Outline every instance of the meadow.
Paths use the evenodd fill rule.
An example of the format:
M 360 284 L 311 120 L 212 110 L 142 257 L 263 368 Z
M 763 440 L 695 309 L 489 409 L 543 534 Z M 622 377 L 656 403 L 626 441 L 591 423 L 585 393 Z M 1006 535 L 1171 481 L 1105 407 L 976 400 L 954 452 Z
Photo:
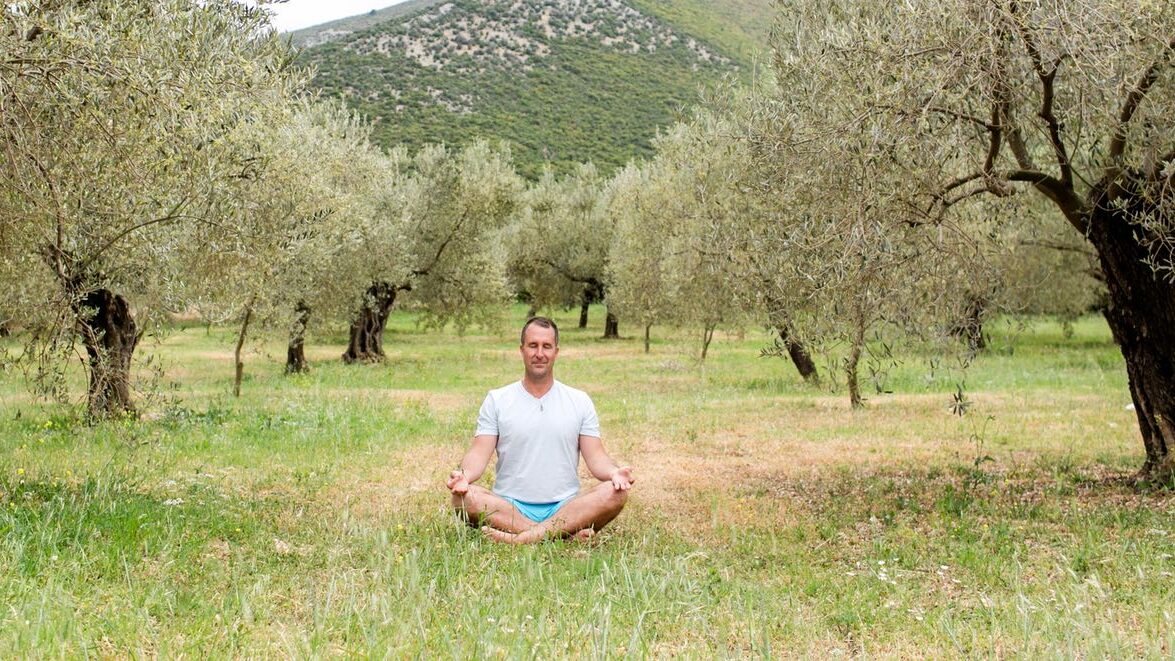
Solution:
M 911 356 L 901 361 L 863 411 L 850 411 L 847 394 L 806 386 L 788 362 L 759 356 L 765 333 L 718 334 L 704 364 L 696 361 L 697 335 L 656 330 L 649 355 L 631 326 L 622 341 L 598 340 L 604 311 L 593 308 L 591 329 L 574 329 L 574 312 L 558 316 L 563 330 L 557 377 L 594 395 L 609 452 L 635 467 L 638 481 L 624 514 L 589 543 L 552 541 L 525 548 L 496 546 L 457 522 L 449 510 L 443 480 L 465 451 L 484 392 L 521 376 L 516 331 L 525 310 L 517 306 L 497 331 L 425 331 L 409 315 L 394 314 L 386 339 L 386 364 L 343 366 L 343 337 L 307 345 L 311 374 L 283 375 L 284 344 L 277 339 L 250 344 L 242 398 L 231 398 L 233 328 L 177 328 L 141 350 L 162 373 L 142 420 L 85 424 L 79 405 L 46 403 L 28 393 L 17 370 L 0 371 L 0 651 L 3 657 L 243 656 L 248 657 L 693 657 L 966 656 L 1170 658 L 1175 652 L 1175 499 L 1169 491 L 1139 491 L 1129 480 L 1144 458 L 1121 359 L 1101 318 L 1080 319 L 1068 336 L 1051 320 L 991 325 L 992 345 L 965 373 L 966 415 L 951 411 L 958 377 Z

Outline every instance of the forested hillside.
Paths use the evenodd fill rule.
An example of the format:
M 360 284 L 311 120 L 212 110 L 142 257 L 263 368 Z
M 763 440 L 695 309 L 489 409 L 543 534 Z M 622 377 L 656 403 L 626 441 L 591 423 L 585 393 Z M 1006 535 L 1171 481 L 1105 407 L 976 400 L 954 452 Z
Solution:
M 303 51 L 302 62 L 317 69 L 314 84 L 327 95 L 337 96 L 373 120 L 375 140 L 385 145 L 400 143 L 415 147 L 428 142 L 463 144 L 478 136 L 511 142 L 521 172 L 534 178 L 548 161 L 563 172 L 579 161 L 592 160 L 607 172 L 636 156 L 651 154 L 650 139 L 698 98 L 701 87 L 731 75 L 748 76 L 758 44 L 764 41 L 771 14 L 769 0 L 726 0 L 710 3 L 699 0 L 544 0 L 534 1 L 454 0 L 446 2 L 416 2 L 298 32 L 298 43 L 319 43 Z

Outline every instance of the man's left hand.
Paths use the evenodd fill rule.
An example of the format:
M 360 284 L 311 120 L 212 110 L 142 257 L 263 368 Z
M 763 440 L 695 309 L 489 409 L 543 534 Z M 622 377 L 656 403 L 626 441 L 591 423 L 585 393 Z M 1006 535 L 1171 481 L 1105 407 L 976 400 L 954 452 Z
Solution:
M 451 472 L 446 484 L 449 489 L 454 495 L 463 496 L 468 492 L 470 486 L 463 469 L 458 469 Z
M 615 490 L 629 490 L 635 481 L 631 466 L 625 466 L 615 469 L 611 476 L 611 482 Z

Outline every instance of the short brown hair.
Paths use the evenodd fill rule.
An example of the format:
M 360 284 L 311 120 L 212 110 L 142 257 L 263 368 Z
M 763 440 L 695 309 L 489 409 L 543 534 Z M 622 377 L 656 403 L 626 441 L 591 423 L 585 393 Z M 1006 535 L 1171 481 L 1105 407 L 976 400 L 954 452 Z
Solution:
M 533 324 L 543 328 L 549 328 L 555 331 L 555 345 L 558 346 L 559 342 L 559 332 L 556 323 L 550 318 L 542 316 L 535 316 L 529 318 L 523 325 L 520 335 L 520 345 L 525 344 L 525 333 L 528 327 Z

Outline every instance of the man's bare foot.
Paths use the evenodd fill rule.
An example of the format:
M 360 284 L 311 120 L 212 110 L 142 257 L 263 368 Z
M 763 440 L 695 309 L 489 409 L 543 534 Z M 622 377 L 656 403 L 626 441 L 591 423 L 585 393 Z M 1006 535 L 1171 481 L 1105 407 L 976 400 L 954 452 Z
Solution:
M 482 526 L 481 531 L 486 538 L 499 543 L 518 544 L 524 544 L 536 542 L 543 538 L 541 535 L 534 535 L 529 531 L 517 534 L 499 530 L 490 526 Z M 586 542 L 592 539 L 595 534 L 594 530 L 590 528 L 585 528 L 567 537 L 572 541 L 579 542 Z
M 504 531 L 488 526 L 482 526 L 481 531 L 486 538 L 499 543 L 518 544 L 526 543 L 526 540 L 519 539 L 521 535 Z

